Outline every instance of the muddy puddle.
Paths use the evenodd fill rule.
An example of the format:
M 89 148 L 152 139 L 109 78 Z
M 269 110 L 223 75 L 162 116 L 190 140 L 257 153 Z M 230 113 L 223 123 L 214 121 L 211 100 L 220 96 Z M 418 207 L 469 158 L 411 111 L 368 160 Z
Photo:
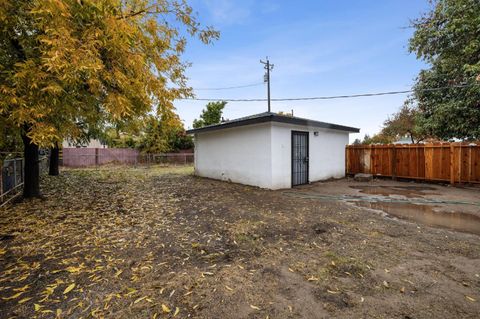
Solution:
M 416 222 L 430 226 L 444 228 L 473 234 L 480 235 L 480 216 L 467 213 L 453 212 L 443 212 L 435 211 L 435 206 L 425 205 L 421 205 L 406 203 L 371 202 L 355 202 L 355 205 L 382 211 L 390 215 L 398 218 Z
M 422 186 L 373 186 L 367 185 L 369 186 L 350 186 L 350 188 L 358 190 L 362 193 L 373 195 L 380 195 L 384 196 L 397 195 L 406 196 L 404 197 L 412 198 L 427 195 L 425 191 L 432 191 L 437 189 L 432 187 Z M 430 192 L 427 194 L 429 195 L 439 195 L 434 193 Z

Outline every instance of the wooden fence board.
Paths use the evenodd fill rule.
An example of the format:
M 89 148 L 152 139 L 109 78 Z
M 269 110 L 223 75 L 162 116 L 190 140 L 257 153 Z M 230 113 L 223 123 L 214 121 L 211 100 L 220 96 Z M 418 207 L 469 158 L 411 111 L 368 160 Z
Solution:
M 472 176 L 471 174 L 472 181 L 480 182 L 480 149 L 478 148 L 474 148 L 472 151 L 473 155 L 472 156 Z
M 351 145 L 346 147 L 346 170 L 347 174 L 368 173 L 379 176 L 407 178 L 437 181 L 444 181 L 452 183 L 480 183 L 480 143 L 430 143 L 428 144 L 417 144 L 395 145 L 391 144 L 381 145 Z

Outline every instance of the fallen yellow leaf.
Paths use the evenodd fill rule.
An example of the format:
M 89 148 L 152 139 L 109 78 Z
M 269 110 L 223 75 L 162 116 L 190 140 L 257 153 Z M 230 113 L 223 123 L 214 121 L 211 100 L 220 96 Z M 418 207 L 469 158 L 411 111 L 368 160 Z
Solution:
M 470 301 L 473 302 L 475 302 L 477 300 L 469 296 L 465 295 L 465 298 Z
M 163 304 L 162 305 L 162 311 L 165 313 L 170 313 L 171 311 L 171 309 L 167 306 Z
M 68 293 L 75 288 L 75 283 L 70 284 L 64 291 L 63 294 L 67 294 Z
M 22 304 L 26 302 L 31 299 L 33 298 L 29 297 L 26 297 L 28 298 L 24 298 L 19 301 L 18 304 Z
M 30 285 L 28 284 L 20 288 L 15 288 L 12 290 L 19 292 L 24 292 L 29 289 Z
M 147 298 L 147 296 L 146 296 L 139 298 L 134 301 L 134 304 L 136 304 L 141 301 Z
M 15 299 L 22 295 L 24 293 L 23 291 L 18 293 L 17 293 L 9 297 L 2 297 L 3 300 L 10 300 Z
M 180 313 L 180 308 L 178 307 L 177 306 L 173 315 L 174 318 L 177 314 L 178 316 L 179 311 Z
M 80 272 L 81 268 L 80 267 L 76 267 L 70 266 L 65 269 L 65 270 L 71 273 L 76 273 Z

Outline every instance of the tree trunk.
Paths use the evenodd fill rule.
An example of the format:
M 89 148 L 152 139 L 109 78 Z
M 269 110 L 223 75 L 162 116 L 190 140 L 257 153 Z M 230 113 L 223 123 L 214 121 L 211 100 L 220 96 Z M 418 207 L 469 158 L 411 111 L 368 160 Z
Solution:
M 32 143 L 30 138 L 26 135 L 28 130 L 25 130 L 22 135 L 22 138 L 24 146 L 24 187 L 23 194 L 24 198 L 40 197 L 39 176 L 39 166 L 38 145 Z
M 410 137 L 412 144 L 415 144 L 414 138 L 413 134 L 409 131 L 407 131 L 410 136 Z
M 59 149 L 58 144 L 56 141 L 54 148 L 53 146 L 50 150 L 49 170 L 49 175 L 54 176 L 58 176 L 59 174 Z

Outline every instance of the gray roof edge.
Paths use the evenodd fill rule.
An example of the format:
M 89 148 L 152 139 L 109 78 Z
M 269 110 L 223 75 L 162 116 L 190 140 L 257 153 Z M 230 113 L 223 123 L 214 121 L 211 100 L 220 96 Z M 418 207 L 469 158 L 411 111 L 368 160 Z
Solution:
M 226 122 L 195 129 L 191 129 L 186 131 L 187 134 L 192 134 L 205 132 L 218 130 L 249 125 L 268 122 L 274 122 L 309 126 L 345 131 L 352 133 L 356 133 L 361 132 L 359 128 L 350 127 L 341 125 L 294 117 L 280 115 L 278 114 L 265 112 L 263 113 Z

